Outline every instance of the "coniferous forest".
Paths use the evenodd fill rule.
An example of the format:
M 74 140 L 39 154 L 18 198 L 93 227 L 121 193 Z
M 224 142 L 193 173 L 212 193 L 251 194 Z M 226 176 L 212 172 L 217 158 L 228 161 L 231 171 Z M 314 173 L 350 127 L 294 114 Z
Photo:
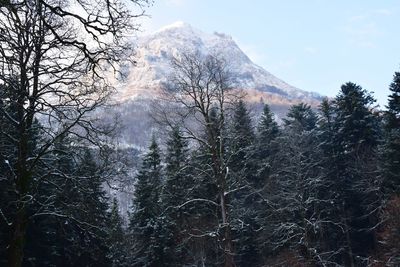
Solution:
M 114 89 L 103 73 L 117 71 L 117 66 L 131 49 L 124 39 L 127 34 L 138 30 L 135 20 L 143 15 L 150 1 L 138 0 L 130 1 L 140 10 L 133 14 L 119 1 L 98 1 L 95 7 L 87 1 L 37 1 L 0 1 L 0 266 L 239 266 L 400 266 L 400 72 L 394 73 L 386 108 L 378 108 L 372 94 L 354 82 L 344 83 L 333 98 L 324 98 L 318 107 L 303 103 L 292 104 L 284 118 L 277 118 L 265 102 L 261 114 L 253 112 L 242 94 L 234 86 L 235 74 L 229 71 L 229 62 L 215 54 L 203 58 L 197 54 L 183 54 L 171 62 L 173 72 L 159 99 L 150 110 L 156 126 L 148 141 L 148 148 L 141 154 L 136 172 L 123 170 L 120 163 L 131 154 L 114 145 L 113 138 L 119 130 L 117 123 L 105 122 L 98 116 L 115 106 L 108 104 Z M 114 186 L 111 181 L 123 174 L 135 183 L 129 214 L 121 214 L 118 201 L 105 188 Z M 73 14 L 67 7 L 73 2 L 77 2 L 82 10 Z

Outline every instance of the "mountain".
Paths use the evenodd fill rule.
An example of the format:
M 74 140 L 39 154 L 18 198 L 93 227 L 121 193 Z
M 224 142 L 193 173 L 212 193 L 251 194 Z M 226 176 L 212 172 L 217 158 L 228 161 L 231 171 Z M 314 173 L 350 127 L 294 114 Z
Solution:
M 196 52 L 204 56 L 211 53 L 220 55 L 224 58 L 235 78 L 235 89 L 240 89 L 246 91 L 246 100 L 255 117 L 260 114 L 264 103 L 268 103 L 275 114 L 278 121 L 284 117 L 289 107 L 300 102 L 304 102 L 316 107 L 320 102 L 321 96 L 315 93 L 304 91 L 288 84 L 254 63 L 249 58 L 240 48 L 230 36 L 220 33 L 207 34 L 186 23 L 178 22 L 166 26 L 155 32 L 134 40 L 136 47 L 132 60 L 137 64 L 122 66 L 121 71 L 122 75 L 116 84 L 117 90 L 115 100 L 119 103 L 116 117 L 120 119 L 122 126 L 121 136 L 123 144 L 130 147 L 145 147 L 149 137 L 155 128 L 152 120 L 149 115 L 152 109 L 152 101 L 157 98 L 162 88 L 166 83 L 172 70 L 170 65 L 172 58 L 183 52 Z
M 184 22 L 177 22 L 170 25 L 166 26 L 151 34 L 141 37 L 136 41 L 137 45 L 136 52 L 133 59 L 137 62 L 135 66 L 125 67 L 123 71 L 125 73 L 126 79 L 120 87 L 118 98 L 122 101 L 133 100 L 138 97 L 152 97 L 161 87 L 166 82 L 171 70 L 170 63 L 172 58 L 183 52 L 198 52 L 203 55 L 214 53 L 222 56 L 227 62 L 236 82 L 235 88 L 246 90 L 249 95 L 249 100 L 253 100 L 258 101 L 261 96 L 263 100 L 272 103 L 277 102 L 289 105 L 293 103 L 302 101 L 312 103 L 319 102 L 321 97 L 317 94 L 305 91 L 292 86 L 273 75 L 261 67 L 252 62 L 229 35 L 216 32 L 212 34 L 205 33 Z
M 123 161 L 127 168 L 128 175 L 126 180 L 118 178 L 116 188 L 125 188 L 121 193 L 109 188 L 110 194 L 117 196 L 122 212 L 126 215 L 131 205 L 133 186 L 131 178 L 137 170 L 138 157 L 146 148 L 152 134 L 164 130 L 156 126 L 151 117 L 154 99 L 156 99 L 161 89 L 165 84 L 172 70 L 170 66 L 171 59 L 183 52 L 198 52 L 204 56 L 211 53 L 223 56 L 236 80 L 235 88 L 244 90 L 247 94 L 246 99 L 253 115 L 257 117 L 261 112 L 264 103 L 268 103 L 275 114 L 278 121 L 284 117 L 290 105 L 302 102 L 308 103 L 316 107 L 322 98 L 317 94 L 298 89 L 281 80 L 251 61 L 230 36 L 220 33 L 207 34 L 187 24 L 182 22 L 176 22 L 153 33 L 134 40 L 136 46 L 135 55 L 131 58 L 137 64 L 122 66 L 121 70 L 122 76 L 116 81 L 117 93 L 114 99 L 119 102 L 114 111 L 102 112 L 101 116 L 110 121 L 117 117 L 120 123 L 118 144 L 125 158 Z

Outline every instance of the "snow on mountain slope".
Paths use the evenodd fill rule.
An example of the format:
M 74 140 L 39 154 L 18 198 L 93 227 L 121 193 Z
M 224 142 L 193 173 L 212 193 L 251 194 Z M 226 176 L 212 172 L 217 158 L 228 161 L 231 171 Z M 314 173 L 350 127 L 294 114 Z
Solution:
M 120 101 L 132 100 L 139 96 L 150 97 L 156 93 L 167 80 L 171 70 L 170 64 L 171 58 L 178 55 L 183 52 L 199 52 L 204 55 L 211 53 L 216 53 L 225 58 L 237 82 L 235 85 L 238 89 L 251 90 L 279 96 L 285 99 L 291 100 L 296 99 L 307 102 L 318 100 L 321 97 L 317 94 L 304 91 L 294 87 L 281 80 L 259 66 L 253 63 L 239 47 L 230 36 L 220 33 L 208 34 L 194 28 L 188 24 L 183 22 L 176 22 L 176 23 L 166 26 L 151 34 L 141 37 L 137 41 L 137 46 L 136 53 L 134 57 L 137 63 L 135 66 L 127 67 L 124 71 L 127 77 L 124 83 L 120 85 L 118 97 Z

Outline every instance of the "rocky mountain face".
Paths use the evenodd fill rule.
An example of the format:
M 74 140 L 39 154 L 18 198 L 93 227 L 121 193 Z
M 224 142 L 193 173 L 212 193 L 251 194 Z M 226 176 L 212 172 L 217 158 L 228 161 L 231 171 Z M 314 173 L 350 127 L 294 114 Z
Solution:
M 131 101 L 138 97 L 152 97 L 166 81 L 171 72 L 170 62 L 172 58 L 178 56 L 181 52 L 191 53 L 196 52 L 205 56 L 211 53 L 221 56 L 225 59 L 235 79 L 235 88 L 244 90 L 248 93 L 250 102 L 254 102 L 254 96 L 261 97 L 270 104 L 289 104 L 301 101 L 312 103 L 318 102 L 321 98 L 318 94 L 305 91 L 294 87 L 281 80 L 251 61 L 248 56 L 244 53 L 230 36 L 225 34 L 216 32 L 212 34 L 205 33 L 184 22 L 176 22 L 176 23 L 166 26 L 154 33 L 141 37 L 137 41 L 137 47 L 135 57 L 136 65 L 124 68 L 123 71 L 126 77 L 125 82 L 121 84 L 118 97 L 122 101 Z
M 135 42 L 136 52 L 132 59 L 137 63 L 121 67 L 122 78 L 117 83 L 117 93 L 114 98 L 120 105 L 118 109 L 118 116 L 123 123 L 122 143 L 129 146 L 142 147 L 148 142 L 150 133 L 154 129 L 149 114 L 152 110 L 150 102 L 156 99 L 161 89 L 167 82 L 172 70 L 171 63 L 172 57 L 177 57 L 182 53 L 197 53 L 201 56 L 206 56 L 211 53 L 223 57 L 227 63 L 235 81 L 234 87 L 245 92 L 247 101 L 251 111 L 257 116 L 262 108 L 264 103 L 268 103 L 278 120 L 284 117 L 289 106 L 301 102 L 308 103 L 316 107 L 321 99 L 320 95 L 302 90 L 288 84 L 254 63 L 249 58 L 240 48 L 230 36 L 220 33 L 207 34 L 186 23 L 178 22 L 171 25 L 166 26 L 151 34 L 139 37 Z

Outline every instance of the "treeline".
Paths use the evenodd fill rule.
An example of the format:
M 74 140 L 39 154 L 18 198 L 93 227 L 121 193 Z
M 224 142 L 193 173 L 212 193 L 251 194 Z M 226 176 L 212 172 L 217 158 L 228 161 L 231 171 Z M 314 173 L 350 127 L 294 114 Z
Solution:
M 216 122 L 220 112 L 217 108 L 211 109 L 209 125 L 203 130 L 214 129 L 216 139 L 225 139 L 218 148 L 226 163 L 226 183 L 224 192 L 229 226 L 229 236 L 220 211 L 219 181 L 215 179 L 213 152 L 208 133 L 201 134 L 203 140 L 188 143 L 185 125 L 172 127 L 164 154 L 153 138 L 138 175 L 133 207 L 127 231 L 131 261 L 128 265 L 137 266 L 363 266 L 398 266 L 400 262 L 399 232 L 400 190 L 400 73 L 396 73 L 390 88 L 391 92 L 386 112 L 374 109 L 374 99 L 367 91 L 352 82 L 344 84 L 336 97 L 332 100 L 324 99 L 317 111 L 302 103 L 291 107 L 281 126 L 276 123 L 269 107 L 265 105 L 262 116 L 254 123 L 243 101 L 234 102 L 232 111 L 226 113 L 223 128 L 218 127 Z M 227 238 L 231 238 L 231 251 L 226 251 Z M 227 263 L 226 253 L 231 253 L 232 261 Z
M 175 91 L 168 91 L 178 106 L 165 105 L 168 109 L 153 110 L 159 122 L 169 126 L 169 135 L 153 137 L 135 179 L 132 209 L 126 225 L 119 214 L 117 201 L 106 196 L 103 185 L 115 174 L 117 159 L 101 136 L 106 130 L 93 127 L 90 116 L 80 116 L 80 128 L 74 131 L 48 132 L 49 127 L 32 118 L 32 124 L 26 132 L 20 133 L 21 123 L 13 123 L 22 107 L 12 86 L 0 85 L 0 130 L 0 264 L 6 266 L 160 266 L 398 266 L 400 251 L 400 73 L 395 73 L 386 111 L 374 109 L 374 99 L 367 91 L 353 83 L 344 83 L 335 99 L 325 99 L 316 110 L 303 103 L 290 107 L 287 116 L 278 124 L 267 104 L 257 121 L 251 116 L 245 104 L 228 85 L 227 75 L 219 58 L 186 57 L 176 63 Z M 73 110 L 64 109 L 56 123 L 65 122 Z M 12 245 L 23 252 L 18 257 L 12 252 Z M 165 148 L 157 143 L 166 138 Z M 21 159 L 26 159 L 22 170 Z
M 13 180 L 18 149 L 9 137 L 18 135 L 14 126 L 9 124 L 6 115 L 14 116 L 18 106 L 13 98 L 12 90 L 4 85 L 0 87 L 4 99 L 1 108 L 7 112 L 0 116 L 1 135 L 0 194 L 1 221 L 0 230 L 0 264 L 6 265 L 6 256 L 13 234 L 9 218 L 15 218 L 22 201 L 28 222 L 23 245 L 23 266 L 362 266 L 399 266 L 400 162 L 400 73 L 395 73 L 386 111 L 374 109 L 374 99 L 367 91 L 352 82 L 344 84 L 335 99 L 325 99 L 316 110 L 303 103 L 292 106 L 279 126 L 267 104 L 256 122 L 242 100 L 235 101 L 222 110 L 211 104 L 195 135 L 183 121 L 171 125 L 165 148 L 161 149 L 154 136 L 135 178 L 136 182 L 132 207 L 127 226 L 118 211 L 118 202 L 106 196 L 103 185 L 113 173 L 113 160 L 105 160 L 110 151 L 91 148 L 86 139 L 82 140 L 71 133 L 56 139 L 30 174 L 36 187 L 19 200 Z M 49 139 L 42 124 L 35 120 L 26 138 L 28 160 L 34 160 Z

